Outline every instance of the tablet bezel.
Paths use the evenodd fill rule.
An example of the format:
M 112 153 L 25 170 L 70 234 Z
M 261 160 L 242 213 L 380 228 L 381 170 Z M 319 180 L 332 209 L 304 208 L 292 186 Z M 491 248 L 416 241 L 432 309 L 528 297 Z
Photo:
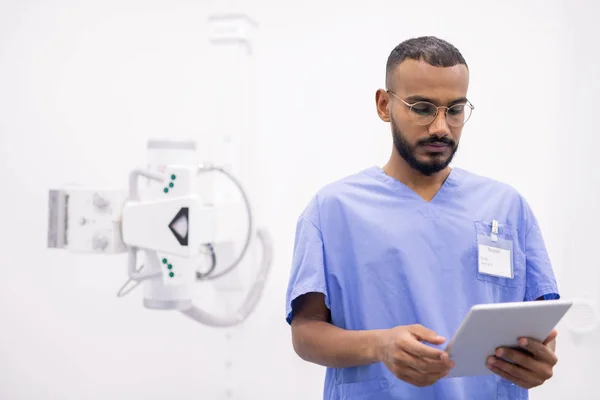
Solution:
M 455 366 L 447 377 L 449 378 L 465 376 L 480 376 L 494 374 L 486 367 L 486 360 L 499 347 L 519 348 L 518 337 L 528 337 L 542 341 L 547 337 L 573 305 L 573 301 L 567 300 L 546 300 L 537 301 L 483 304 L 474 305 L 465 317 L 445 350 L 455 362 Z

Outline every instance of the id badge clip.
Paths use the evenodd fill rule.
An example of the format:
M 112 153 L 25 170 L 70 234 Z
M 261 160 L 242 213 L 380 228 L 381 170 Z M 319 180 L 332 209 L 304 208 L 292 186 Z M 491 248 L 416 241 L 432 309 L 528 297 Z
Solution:
M 512 240 L 504 239 L 499 238 L 499 224 L 497 220 L 493 220 L 490 235 L 482 234 L 478 235 L 478 272 L 481 274 L 494 276 L 504 278 L 513 279 L 514 275 L 512 255 L 513 249 L 513 244 Z
M 499 225 L 497 220 L 493 220 L 492 223 L 492 227 L 490 237 L 491 241 L 497 243 L 498 241 Z

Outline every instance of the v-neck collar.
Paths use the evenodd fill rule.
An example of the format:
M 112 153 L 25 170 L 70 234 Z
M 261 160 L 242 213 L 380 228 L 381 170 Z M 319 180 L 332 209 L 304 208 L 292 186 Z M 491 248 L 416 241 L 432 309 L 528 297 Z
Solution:
M 374 166 L 367 169 L 366 172 L 375 178 L 389 185 L 392 189 L 401 194 L 408 195 L 423 204 L 434 204 L 439 202 L 449 193 L 457 187 L 463 174 L 463 169 L 452 167 L 450 173 L 443 183 L 440 188 L 430 201 L 427 201 L 420 196 L 412 189 L 400 181 L 390 176 L 379 166 Z

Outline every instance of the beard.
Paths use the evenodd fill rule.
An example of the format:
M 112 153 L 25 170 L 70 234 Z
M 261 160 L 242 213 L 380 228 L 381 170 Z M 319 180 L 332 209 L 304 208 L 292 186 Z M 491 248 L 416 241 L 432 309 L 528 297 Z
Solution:
M 443 170 L 450 164 L 458 148 L 458 143 L 447 137 L 431 136 L 427 139 L 419 141 L 412 147 L 400 131 L 392 118 L 390 118 L 393 137 L 393 142 L 396 149 L 399 154 L 407 163 L 411 167 L 425 176 L 430 176 Z M 431 152 L 429 161 L 420 161 L 416 158 L 415 153 L 418 147 L 431 144 L 442 144 L 447 145 L 450 149 L 450 155 L 445 159 L 445 153 L 435 154 Z

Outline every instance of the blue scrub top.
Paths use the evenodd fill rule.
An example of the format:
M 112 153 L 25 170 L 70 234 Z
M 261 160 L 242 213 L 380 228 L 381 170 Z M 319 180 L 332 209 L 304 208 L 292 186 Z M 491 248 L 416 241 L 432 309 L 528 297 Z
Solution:
M 289 324 L 293 317 L 292 303 L 298 296 L 310 292 L 323 292 L 334 325 L 349 330 L 385 329 L 401 325 L 420 324 L 435 331 L 449 340 L 471 307 L 476 304 L 559 298 L 557 285 L 539 226 L 531 209 L 521 195 L 508 185 L 460 169 L 454 168 L 433 200 L 427 203 L 408 187 L 387 175 L 380 167 L 373 167 L 327 185 L 316 194 L 298 219 L 291 272 L 286 302 L 286 319 Z M 430 387 L 418 388 L 395 377 L 381 362 L 372 365 L 342 369 L 330 368 L 326 370 L 323 398 L 360 400 L 441 399 L 528 399 L 528 392 L 495 375 L 476 377 L 442 379 Z M 493 219 L 499 223 L 499 238 L 513 241 L 514 279 L 480 274 L 478 268 L 477 234 L 490 234 Z

